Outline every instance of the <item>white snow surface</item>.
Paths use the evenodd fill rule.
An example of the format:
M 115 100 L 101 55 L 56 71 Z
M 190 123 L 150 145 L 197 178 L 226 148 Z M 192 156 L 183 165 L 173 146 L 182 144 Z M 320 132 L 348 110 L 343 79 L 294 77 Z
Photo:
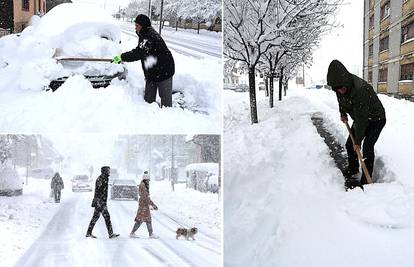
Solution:
M 412 162 L 411 152 L 414 147 L 414 139 L 410 137 L 414 127 L 414 121 L 411 117 L 414 111 L 414 104 L 404 100 L 399 100 L 383 95 L 379 96 L 386 110 L 387 122 L 375 147 L 376 160 L 373 178 L 378 182 L 364 187 L 365 191 L 358 189 L 346 192 L 343 188 L 344 179 L 329 154 L 329 149 L 317 132 L 310 119 L 313 113 L 319 112 L 325 121 L 325 125 L 341 144 L 345 143 L 348 131 L 339 119 L 338 104 L 334 92 L 325 89 L 307 90 L 290 86 L 287 97 L 280 102 L 276 100 L 274 109 L 268 108 L 268 101 L 259 91 L 258 110 L 260 123 L 251 125 L 248 94 L 225 91 L 224 146 L 224 238 L 224 265 L 229 266 L 349 266 L 357 267 L 370 266 L 414 266 L 414 258 L 411 248 L 414 244 L 414 181 L 412 177 Z
M 23 187 L 24 195 L 16 197 L 0 197 L 0 234 L 4 243 L 0 248 L 1 267 L 16 266 L 114 266 L 167 266 L 221 266 L 221 206 L 216 194 L 208 194 L 185 188 L 183 184 L 177 184 L 173 193 L 169 183 L 164 181 L 157 182 L 151 181 L 151 198 L 159 206 L 159 211 L 152 211 L 154 233 L 161 237 L 156 240 L 149 239 L 145 223 L 135 232 L 140 238 L 129 238 L 128 235 L 132 228 L 138 205 L 136 201 L 113 201 L 108 199 L 108 206 L 114 231 L 122 236 L 113 240 L 108 239 L 103 217 L 99 219 L 93 232 L 99 239 L 88 239 L 84 237 L 94 209 L 90 207 L 94 192 L 72 193 L 70 180 L 72 171 L 61 173 L 66 187 L 62 192 L 61 203 L 55 203 L 49 198 L 50 180 L 29 178 L 29 183 Z M 176 240 L 175 233 L 177 227 L 197 227 L 199 231 L 195 241 Z
M 137 37 L 120 33 L 119 22 L 113 21 L 109 14 L 102 12 L 93 12 L 89 9 L 76 9 L 80 14 L 72 14 L 71 7 L 75 4 L 65 4 L 57 7 L 25 29 L 20 36 L 11 35 L 0 38 L 0 117 L 0 132 L 15 133 L 28 132 L 32 133 L 89 132 L 130 133 L 187 133 L 191 132 L 216 133 L 221 130 L 221 108 L 222 66 L 221 59 L 204 58 L 200 59 L 172 52 L 176 66 L 176 72 L 173 78 L 173 89 L 183 92 L 186 105 L 194 108 L 201 112 L 195 112 L 177 107 L 160 109 L 157 103 L 148 104 L 143 99 L 145 81 L 140 62 L 127 63 L 128 73 L 126 80 L 114 79 L 108 88 L 94 90 L 89 81 L 81 75 L 98 70 L 109 75 L 122 70 L 122 65 L 107 63 L 66 63 L 65 67 L 52 56 L 65 57 L 72 56 L 108 58 L 135 48 L 137 44 Z M 72 75 L 56 92 L 44 91 L 52 79 L 68 75 Z M 113 41 L 99 37 L 103 35 L 111 37 Z M 121 46 L 116 42 L 120 37 L 122 41 Z

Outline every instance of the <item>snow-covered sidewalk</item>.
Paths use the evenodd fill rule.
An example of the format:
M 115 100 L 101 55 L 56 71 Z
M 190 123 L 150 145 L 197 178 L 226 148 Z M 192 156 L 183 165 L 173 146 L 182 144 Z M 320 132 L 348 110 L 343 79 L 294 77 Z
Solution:
M 225 266 L 413 266 L 414 260 L 410 249 L 414 244 L 414 229 L 410 227 L 414 221 L 414 185 L 410 172 L 412 161 L 408 155 L 414 147 L 414 140 L 405 137 L 414 129 L 414 121 L 407 119 L 414 111 L 414 103 L 380 96 L 387 113 L 387 123 L 376 146 L 376 157 L 386 164 L 378 175 L 379 180 L 389 182 L 366 186 L 365 193 L 358 189 L 348 192 L 344 191 L 342 174 L 336 167 L 323 140 L 318 134 L 310 118 L 316 112 L 321 113 L 328 129 L 343 144 L 347 136 L 346 129 L 340 121 L 336 97 L 331 90 L 307 90 L 298 88 L 289 90 L 288 97 L 281 102 L 275 102 L 275 109 L 269 109 L 267 99 L 259 99 L 259 124 L 250 125 L 248 94 L 225 91 L 224 99 L 225 106 L 224 133 L 224 191 L 224 256 Z M 379 227 L 387 224 L 403 228 L 395 229 Z

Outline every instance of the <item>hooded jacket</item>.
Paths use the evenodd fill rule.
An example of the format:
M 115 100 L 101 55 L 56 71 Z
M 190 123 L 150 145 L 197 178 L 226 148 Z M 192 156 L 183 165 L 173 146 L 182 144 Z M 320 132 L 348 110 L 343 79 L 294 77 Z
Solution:
M 150 26 L 148 27 L 143 27 L 138 34 L 139 38 L 138 46 L 134 49 L 128 52 L 121 54 L 122 61 L 129 62 L 141 60 L 142 68 L 146 79 L 153 82 L 161 82 L 173 76 L 175 72 L 175 64 L 172 55 L 161 36 Z
M 109 178 L 108 174 L 103 173 L 97 178 L 95 186 L 95 192 L 91 207 L 92 206 L 98 209 L 102 209 L 106 207 L 107 203 L 108 183 L 108 178 Z
M 329 86 L 334 87 L 344 86 L 344 87 L 348 88 L 347 94 L 343 95 L 336 91 L 336 95 L 339 103 L 339 111 L 342 116 L 350 115 L 354 122 L 353 127 L 355 131 L 355 142 L 360 146 L 365 134 L 366 129 L 370 121 L 376 121 L 381 119 L 385 119 L 385 112 L 384 108 L 372 86 L 362 79 L 350 73 L 341 62 L 337 60 L 333 60 L 329 66 L 327 77 L 327 82 Z

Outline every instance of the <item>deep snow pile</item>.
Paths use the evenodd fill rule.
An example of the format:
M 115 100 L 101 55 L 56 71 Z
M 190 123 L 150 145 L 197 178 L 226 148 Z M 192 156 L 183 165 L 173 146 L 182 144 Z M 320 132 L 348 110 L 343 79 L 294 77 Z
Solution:
M 3 243 L 0 250 L 1 266 L 13 266 L 17 260 L 31 244 L 45 229 L 46 225 L 59 208 L 58 204 L 52 203 L 52 198 L 49 198 L 50 188 L 50 180 L 36 179 L 29 178 L 29 183 L 23 187 L 23 195 L 14 197 L 0 197 L 0 233 Z M 67 190 L 62 193 L 65 194 Z
M 343 144 L 347 136 L 345 126 L 340 122 L 336 97 L 332 91 L 293 89 L 282 102 L 275 102 L 275 109 L 269 110 L 267 100 L 259 99 L 259 124 L 250 125 L 248 94 L 226 91 L 224 101 L 227 105 L 225 109 L 224 132 L 225 183 L 224 216 L 224 261 L 227 266 L 412 266 L 414 259 L 410 250 L 413 244 L 414 194 L 414 183 L 410 177 L 412 161 L 408 155 L 414 146 L 414 140 L 403 138 L 414 129 L 414 121 L 406 119 L 414 110 L 413 103 L 381 96 L 387 115 L 387 123 L 376 146 L 377 166 L 377 180 L 388 182 L 365 186 L 364 192 L 358 189 L 348 192 L 344 191 L 342 174 L 336 167 L 323 140 L 318 134 L 310 119 L 313 113 L 320 111 L 329 130 Z M 399 229 L 386 228 L 386 226 L 394 227 Z
M 111 57 L 136 47 L 138 38 L 120 34 L 119 24 L 98 12 L 90 12 L 90 7 L 77 15 L 72 15 L 70 4 L 59 5 L 56 13 L 51 11 L 40 20 L 34 20 L 33 25 L 26 28 L 20 36 L 11 35 L 0 38 L 0 112 L 2 116 L 0 120 L 0 131 L 7 132 L 96 132 L 185 133 L 191 132 L 218 133 L 221 123 L 221 60 L 197 59 L 173 53 L 176 65 L 176 72 L 173 83 L 173 90 L 182 91 L 188 108 L 200 111 L 196 113 L 187 109 L 182 109 L 177 107 L 160 109 L 157 103 L 148 104 L 142 99 L 145 83 L 140 62 L 127 63 L 128 73 L 126 80 L 114 79 L 111 85 L 105 89 L 94 90 L 88 80 L 81 75 L 98 70 L 106 74 L 111 74 L 122 70 L 122 66 L 109 63 L 89 64 L 74 64 L 65 67 L 52 56 Z M 70 74 L 74 74 L 54 93 L 42 90 L 55 78 Z M 122 42 L 120 46 L 117 42 L 121 36 Z

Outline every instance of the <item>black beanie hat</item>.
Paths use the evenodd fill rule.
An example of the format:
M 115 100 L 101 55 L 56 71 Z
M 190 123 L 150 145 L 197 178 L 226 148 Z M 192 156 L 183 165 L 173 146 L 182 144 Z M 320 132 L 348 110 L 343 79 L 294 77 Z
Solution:
M 140 14 L 136 17 L 135 22 L 135 23 L 140 25 L 144 28 L 150 27 L 151 25 L 150 19 L 148 18 L 149 17 L 143 14 Z
M 104 166 L 102 167 L 101 168 L 101 173 L 108 173 L 110 169 L 110 167 L 108 166 Z

